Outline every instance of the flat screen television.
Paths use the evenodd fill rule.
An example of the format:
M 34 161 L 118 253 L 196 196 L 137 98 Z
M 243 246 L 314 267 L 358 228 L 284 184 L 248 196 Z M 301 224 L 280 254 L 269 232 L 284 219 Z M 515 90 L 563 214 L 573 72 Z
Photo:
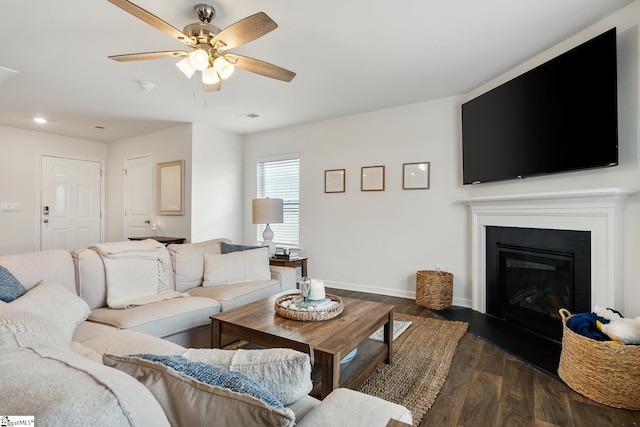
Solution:
M 463 104 L 462 117 L 463 185 L 522 178 L 539 175 L 618 165 L 616 31 L 614 28 L 485 93 Z

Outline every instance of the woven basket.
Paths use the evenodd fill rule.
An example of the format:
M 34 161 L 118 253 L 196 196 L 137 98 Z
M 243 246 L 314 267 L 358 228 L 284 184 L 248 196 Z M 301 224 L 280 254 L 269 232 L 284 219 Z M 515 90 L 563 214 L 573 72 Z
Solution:
M 558 374 L 563 381 L 574 390 L 584 396 L 595 401 L 612 407 L 636 410 L 640 410 L 640 345 L 618 345 L 594 340 L 579 334 L 570 329 L 566 324 L 568 319 L 572 316 L 570 312 L 564 308 L 559 310 L 563 325 L 562 350 L 558 370 Z
M 282 302 L 289 300 L 298 301 L 303 298 L 297 293 L 293 293 L 291 294 L 287 294 L 277 298 L 274 305 L 276 313 L 282 317 L 293 320 L 304 321 L 320 321 L 332 319 L 342 313 L 344 306 L 341 298 L 338 296 L 330 294 L 326 294 L 326 297 L 338 302 L 338 304 L 326 310 L 321 309 L 315 310 L 297 310 L 288 308 L 281 305 Z
M 429 270 L 422 270 L 416 272 L 416 300 L 417 304 L 423 307 L 435 310 L 442 310 L 451 307 L 453 295 L 453 274 L 448 272 Z

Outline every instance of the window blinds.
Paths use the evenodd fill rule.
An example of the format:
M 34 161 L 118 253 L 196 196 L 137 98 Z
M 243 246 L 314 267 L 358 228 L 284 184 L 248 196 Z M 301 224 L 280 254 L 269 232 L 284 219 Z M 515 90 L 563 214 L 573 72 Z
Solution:
M 269 224 L 274 234 L 274 242 L 277 246 L 293 248 L 299 247 L 299 158 L 290 158 L 277 160 L 258 162 L 257 171 L 257 198 L 278 198 L 283 199 L 283 216 L 284 222 L 280 224 Z M 259 224 L 257 228 L 257 241 L 261 242 L 265 224 Z

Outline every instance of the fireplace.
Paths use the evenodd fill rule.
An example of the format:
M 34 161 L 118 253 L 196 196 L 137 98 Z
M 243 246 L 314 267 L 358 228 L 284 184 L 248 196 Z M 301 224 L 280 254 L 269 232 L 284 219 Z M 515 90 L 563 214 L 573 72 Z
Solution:
M 574 313 L 591 310 L 591 236 L 589 231 L 581 231 L 490 226 L 486 228 L 486 313 L 492 315 L 556 341 L 561 341 L 562 326 L 558 312 L 559 308 L 565 308 Z
M 619 188 L 600 189 L 564 191 L 513 195 L 479 196 L 464 200 L 470 208 L 471 268 L 471 289 L 467 299 L 454 296 L 454 303 L 471 308 L 468 312 L 478 314 L 469 317 L 470 330 L 476 329 L 476 334 L 485 337 L 506 350 L 554 375 L 558 364 L 561 344 L 549 339 L 542 339 L 539 333 L 527 333 L 525 328 L 518 326 L 512 329 L 513 322 L 502 321 L 487 313 L 487 256 L 497 257 L 494 251 L 487 249 L 487 231 L 492 227 L 576 231 L 588 232 L 590 236 L 590 304 L 608 307 L 624 307 L 624 279 L 623 274 L 624 244 L 624 216 L 625 204 L 629 197 L 638 193 L 637 189 Z M 571 256 L 565 258 L 566 249 L 553 247 L 546 238 L 541 242 L 507 242 L 503 261 L 515 267 L 540 263 L 536 257 L 542 252 L 545 258 L 551 253 L 551 258 L 558 256 L 547 269 L 568 270 Z M 520 253 L 535 258 L 522 260 L 517 257 Z M 516 256 L 511 257 L 510 250 L 515 247 Z M 574 282 L 576 258 L 574 254 L 573 258 Z M 446 310 L 453 314 L 466 310 Z M 582 311 L 579 304 L 573 311 Z M 463 315 L 453 320 L 465 320 Z M 591 307 L 583 311 L 590 311 Z
M 624 244 L 624 215 L 625 203 L 629 197 L 638 193 L 637 189 L 619 188 L 607 188 L 605 189 L 581 190 L 515 195 L 476 197 L 463 201 L 471 207 L 471 291 L 470 300 L 457 299 L 458 305 L 466 305 L 481 313 L 486 313 L 486 229 L 492 226 L 505 227 L 589 231 L 591 238 L 591 304 L 606 307 L 624 307 L 624 279 L 623 274 Z

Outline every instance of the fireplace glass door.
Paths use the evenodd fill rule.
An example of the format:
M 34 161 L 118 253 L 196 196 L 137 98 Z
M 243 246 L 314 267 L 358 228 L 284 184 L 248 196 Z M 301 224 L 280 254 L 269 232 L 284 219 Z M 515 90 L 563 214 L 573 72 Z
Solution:
M 561 340 L 562 327 L 558 312 L 560 308 L 574 309 L 574 253 L 550 250 L 545 250 L 498 244 L 497 249 L 499 291 L 500 295 L 500 317 L 506 318 L 528 329 L 558 341 Z

